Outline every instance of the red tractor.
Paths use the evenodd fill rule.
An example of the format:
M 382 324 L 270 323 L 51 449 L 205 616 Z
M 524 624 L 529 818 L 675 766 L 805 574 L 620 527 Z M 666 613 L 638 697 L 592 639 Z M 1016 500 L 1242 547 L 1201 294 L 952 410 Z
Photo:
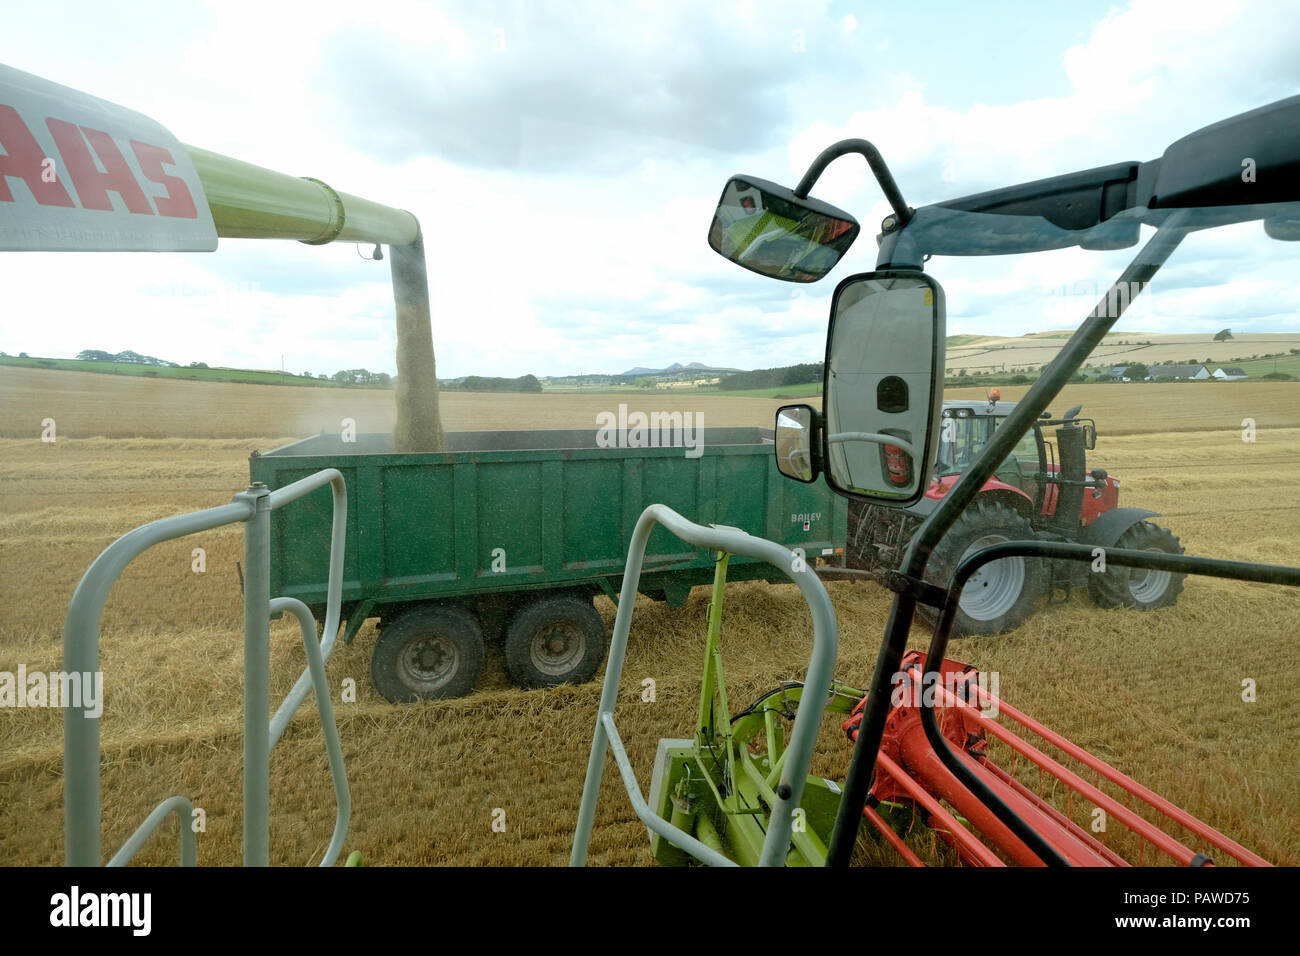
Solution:
M 966 584 L 954 626 L 962 635 L 998 634 L 1018 627 L 1032 614 L 1041 595 L 1063 604 L 1073 588 L 1086 586 L 1093 600 L 1102 607 L 1128 607 L 1148 610 L 1174 604 L 1183 586 L 1183 574 L 1105 566 L 1104 548 L 1115 547 L 1180 554 L 1185 551 L 1173 533 L 1146 520 L 1157 513 L 1141 508 L 1118 508 L 1119 481 L 1099 468 L 1087 469 L 1084 452 L 1095 447 L 1095 421 L 1077 418 L 1081 405 L 1055 420 L 1046 411 L 986 483 L 978 496 L 946 534 L 929 562 L 926 579 L 945 587 L 960 558 L 981 548 L 1004 541 L 1033 539 L 1091 544 L 1097 549 L 1091 566 L 1073 562 L 1045 562 L 1035 558 L 1009 558 L 987 564 Z M 849 507 L 849 567 L 878 573 L 898 568 L 916 529 L 951 489 L 1015 406 L 991 389 L 989 401 L 944 401 L 939 442 L 932 479 L 924 498 L 910 509 L 902 510 L 855 502 Z M 920 605 L 921 614 L 932 615 L 934 610 Z

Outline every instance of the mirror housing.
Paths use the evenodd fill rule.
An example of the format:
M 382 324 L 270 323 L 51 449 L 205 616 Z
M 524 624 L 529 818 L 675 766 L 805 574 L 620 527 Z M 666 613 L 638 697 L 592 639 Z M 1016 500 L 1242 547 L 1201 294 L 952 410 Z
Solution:
M 857 236 L 861 226 L 850 214 L 815 199 L 796 197 L 793 191 L 774 183 L 748 176 L 735 176 L 728 182 L 721 195 L 709 233 L 709 246 L 725 258 L 761 275 L 792 282 L 813 282 L 825 276 L 838 262 Z
M 1096 439 L 1097 437 L 1095 424 L 1090 422 L 1083 425 L 1084 433 L 1084 446 L 1086 450 L 1094 450 L 1096 446 Z
M 809 404 L 783 406 L 777 410 L 775 428 L 775 450 L 778 469 L 782 475 L 804 483 L 810 483 L 816 479 L 820 471 L 821 422 L 819 413 Z
M 945 347 L 944 296 L 937 281 L 917 270 L 886 270 L 852 276 L 839 284 L 833 297 L 827 344 L 822 422 L 822 464 L 829 486 L 843 496 L 901 508 L 919 502 L 930 482 L 942 396 Z

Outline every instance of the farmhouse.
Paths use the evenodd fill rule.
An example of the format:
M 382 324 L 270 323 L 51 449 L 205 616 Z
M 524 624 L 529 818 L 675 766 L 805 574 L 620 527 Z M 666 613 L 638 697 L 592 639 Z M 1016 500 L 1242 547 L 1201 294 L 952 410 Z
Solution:
M 1173 365 L 1154 365 L 1149 367 L 1148 371 L 1147 380 L 1153 380 L 1159 377 L 1167 377 L 1173 379 L 1203 380 L 1211 378 L 1211 374 L 1204 364 L 1195 365 L 1187 364 L 1175 364 Z
M 1214 379 L 1225 380 L 1239 380 L 1247 378 L 1247 373 L 1239 367 L 1222 367 L 1212 372 Z

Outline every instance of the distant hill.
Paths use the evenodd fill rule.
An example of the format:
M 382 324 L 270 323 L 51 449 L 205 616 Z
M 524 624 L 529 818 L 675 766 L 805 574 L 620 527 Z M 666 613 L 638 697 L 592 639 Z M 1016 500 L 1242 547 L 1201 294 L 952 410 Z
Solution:
M 691 371 L 723 373 L 728 374 L 743 371 L 736 368 L 707 366 L 697 361 L 684 365 L 676 363 L 664 368 L 648 368 L 639 366 L 622 373 L 620 377 L 633 376 L 649 376 Z

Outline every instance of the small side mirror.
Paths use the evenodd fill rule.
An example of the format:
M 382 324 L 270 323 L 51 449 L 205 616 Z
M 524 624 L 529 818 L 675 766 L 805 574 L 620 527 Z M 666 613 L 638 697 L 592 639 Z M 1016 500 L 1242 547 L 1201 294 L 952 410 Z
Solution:
M 841 283 L 833 298 L 827 349 L 824 393 L 823 464 L 831 488 L 848 496 L 887 505 L 904 506 L 918 502 L 928 486 L 934 455 L 942 393 L 945 341 L 944 301 L 941 286 L 927 275 L 915 270 L 891 270 L 853 276 Z
M 815 480 L 819 472 L 815 450 L 819 444 L 819 415 L 810 405 L 791 405 L 779 408 L 776 415 L 775 446 L 778 470 L 785 476 L 807 483 Z
M 1096 429 L 1095 424 L 1089 423 L 1083 424 L 1084 434 L 1084 446 L 1086 450 L 1093 450 L 1096 446 Z
M 727 184 L 719 201 L 709 233 L 709 246 L 725 258 L 762 275 L 787 281 L 812 282 L 824 277 L 837 263 L 857 236 L 861 226 L 850 214 L 815 199 L 796 197 L 792 191 L 777 184 L 751 177 L 733 177 Z

